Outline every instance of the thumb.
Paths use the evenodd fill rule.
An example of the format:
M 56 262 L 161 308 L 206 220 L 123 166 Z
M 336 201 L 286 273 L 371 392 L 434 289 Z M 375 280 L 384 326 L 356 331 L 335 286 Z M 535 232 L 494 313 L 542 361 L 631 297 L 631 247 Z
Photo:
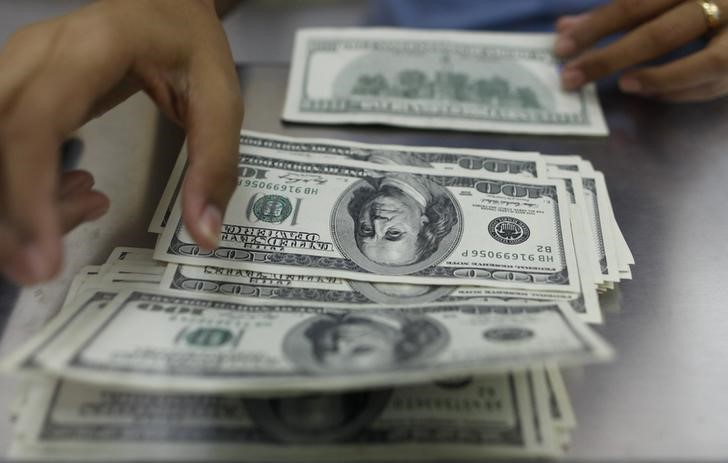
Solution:
M 213 249 L 217 247 L 223 218 L 229 200 L 237 184 L 237 172 L 239 135 L 243 117 L 243 106 L 236 74 L 231 62 L 229 68 L 207 64 L 196 68 L 202 70 L 198 76 L 191 72 L 188 96 L 188 110 L 186 115 L 188 166 L 182 193 L 183 223 L 192 237 L 202 248 Z

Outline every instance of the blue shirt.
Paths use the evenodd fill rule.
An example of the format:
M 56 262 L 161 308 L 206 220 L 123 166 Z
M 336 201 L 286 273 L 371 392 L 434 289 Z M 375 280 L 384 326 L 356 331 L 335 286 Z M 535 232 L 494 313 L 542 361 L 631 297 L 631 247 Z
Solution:
M 606 0 L 372 0 L 369 25 L 409 27 L 414 28 L 430 28 L 520 31 L 551 31 L 555 22 L 561 15 L 581 13 L 607 2 Z

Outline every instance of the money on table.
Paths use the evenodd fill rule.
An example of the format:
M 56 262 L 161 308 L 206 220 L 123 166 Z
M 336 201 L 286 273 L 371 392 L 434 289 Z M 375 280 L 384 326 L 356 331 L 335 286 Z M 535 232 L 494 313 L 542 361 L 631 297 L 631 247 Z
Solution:
M 376 461 L 554 457 L 564 452 L 576 423 L 559 367 L 610 360 L 614 350 L 585 324 L 602 322 L 597 293 L 630 276 L 634 259 L 614 216 L 604 176 L 579 156 L 493 150 L 369 144 L 325 139 L 302 139 L 243 130 L 240 139 L 237 187 L 225 218 L 220 249 L 208 252 L 197 247 L 181 225 L 178 197 L 186 169 L 186 151 L 181 152 L 149 228 L 160 235 L 156 249 L 116 248 L 103 265 L 84 267 L 74 279 L 59 313 L 37 334 L 0 362 L 1 368 L 22 377 L 24 386 L 13 409 L 14 431 L 10 457 L 35 460 L 142 459 L 229 461 Z M 607 129 L 593 84 L 571 94 L 561 91 L 552 35 L 370 29 L 311 29 L 298 32 L 283 119 L 294 122 L 332 124 L 383 124 L 423 128 L 543 134 L 606 135 Z
M 148 390 L 202 392 L 238 392 L 256 395 L 269 395 L 324 391 L 336 391 L 418 383 L 525 368 L 546 363 L 567 365 L 609 360 L 613 351 L 579 320 L 566 304 L 461 303 L 426 304 L 418 308 L 382 305 L 367 308 L 332 304 L 278 304 L 259 299 L 236 303 L 222 297 L 149 289 L 116 290 L 107 287 L 79 294 L 72 308 L 65 309 L 44 331 L 4 362 L 4 367 L 32 373 L 39 371 L 80 381 Z
M 170 262 L 286 273 L 341 277 L 366 281 L 423 284 L 463 284 L 543 290 L 578 292 L 580 287 L 569 217 L 569 201 L 563 182 L 557 181 L 472 173 L 467 174 L 400 165 L 353 161 L 338 157 L 335 162 L 325 159 L 262 151 L 249 148 L 241 156 L 239 167 L 239 186 L 234 193 L 224 221 L 220 248 L 206 253 L 195 244 L 182 225 L 179 204 L 175 209 L 157 244 L 154 258 Z
M 420 461 L 452 457 L 478 461 L 487 458 L 555 456 L 562 453 L 576 424 L 559 369 L 552 365 L 523 372 L 460 378 L 416 386 L 312 394 L 270 398 L 231 393 L 227 394 L 132 390 L 115 383 L 109 386 L 47 378 L 37 357 L 46 349 L 52 349 L 81 309 L 101 314 L 120 292 L 131 289 L 154 291 L 158 283 L 137 279 L 133 269 L 148 266 L 139 276 L 156 275 L 151 249 L 116 248 L 104 265 L 85 267 L 73 281 L 61 311 L 41 334 L 3 362 L 5 367 L 24 373 L 23 388 L 13 407 L 14 431 L 9 457 L 21 459 L 74 461 L 122 458 L 147 460 L 220 461 L 299 460 L 307 455 L 319 462 L 328 459 L 357 461 L 365 454 L 367 460 L 391 460 L 393 455 L 417 455 Z M 116 272 L 127 280 L 107 278 L 107 272 Z
M 453 458 L 479 461 L 486 458 L 558 456 L 576 424 L 558 368 L 548 368 L 408 387 L 284 398 L 262 399 L 238 395 L 201 394 L 139 391 L 42 378 L 30 383 L 21 397 L 10 456 L 19 459 L 75 461 L 109 459 L 120 456 L 128 460 L 203 461 L 338 461 L 412 459 L 419 461 Z
M 297 31 L 283 117 L 285 121 L 320 124 L 382 124 L 421 128 L 544 134 L 604 135 L 608 132 L 593 83 L 576 92 L 562 91 L 559 77 L 559 61 L 553 53 L 554 34 L 443 31 L 376 28 L 345 28 L 341 29 L 304 29 Z
M 603 176 L 577 156 L 547 156 L 532 152 L 371 144 L 329 139 L 300 138 L 242 130 L 240 138 L 240 155 L 241 163 L 247 153 L 252 153 L 302 157 L 307 159 L 337 163 L 344 160 L 425 168 L 441 171 L 471 175 L 508 175 L 525 179 L 542 178 L 556 180 L 564 185 L 568 193 L 570 213 L 569 217 L 576 254 L 580 289 L 566 298 L 572 300 L 572 306 L 586 322 L 598 323 L 602 320 L 595 290 L 629 276 L 629 265 L 634 262 L 622 237 L 622 251 L 617 256 L 613 236 L 621 237 L 611 210 Z M 171 215 L 185 170 L 186 155 L 183 149 L 150 225 L 150 232 L 162 233 Z M 619 272 L 610 273 L 602 274 L 603 266 L 599 262 L 606 253 L 619 257 Z M 200 288 L 221 287 L 214 279 L 206 278 L 204 283 L 198 281 Z M 398 291 L 402 303 L 411 303 L 425 300 L 419 297 L 405 302 L 406 291 Z M 300 288 L 301 279 L 290 280 L 292 287 Z M 448 290 L 426 292 L 433 297 Z M 222 288 L 229 290 L 231 281 L 227 279 Z M 264 286 L 270 279 L 262 278 L 257 282 Z M 514 294 L 509 295 L 502 291 L 501 297 L 521 297 Z M 190 286 L 194 278 L 184 283 Z M 327 292 L 327 296 L 334 296 L 333 292 Z M 189 276 L 190 266 L 185 266 Z M 469 290 L 464 294 L 474 294 Z M 260 272 L 283 274 L 279 272 Z
M 528 301 L 544 302 L 549 301 L 565 301 L 581 317 L 587 309 L 581 306 L 584 302 L 578 294 L 557 292 L 449 285 L 424 285 L 389 283 L 376 283 L 336 278 L 248 271 L 209 266 L 200 266 L 169 264 L 161 280 L 160 286 L 167 289 L 225 295 L 231 298 L 258 298 L 315 302 L 331 302 L 366 305 L 377 304 L 414 305 L 432 302 L 478 301 L 485 302 Z

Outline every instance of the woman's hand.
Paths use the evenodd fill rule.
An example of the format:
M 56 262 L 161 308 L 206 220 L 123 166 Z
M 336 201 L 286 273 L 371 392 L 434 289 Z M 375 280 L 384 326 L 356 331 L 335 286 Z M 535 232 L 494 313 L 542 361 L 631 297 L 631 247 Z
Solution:
M 714 0 L 722 15 L 707 46 L 702 50 L 663 65 L 629 69 L 648 60 L 661 56 L 705 35 L 711 30 L 701 4 L 694 0 L 616 0 L 604 6 L 582 15 L 562 17 L 557 23 L 556 55 L 569 59 L 562 72 L 562 83 L 565 89 L 574 89 L 618 71 L 627 70 L 619 80 L 619 86 L 625 92 L 676 102 L 709 100 L 728 94 L 728 35 L 724 26 L 728 17 L 728 0 Z M 590 49 L 599 40 L 619 31 L 628 31 L 624 37 L 609 45 L 599 49 Z
M 201 247 L 216 247 L 223 214 L 236 183 L 237 147 L 243 112 L 238 82 L 226 37 L 216 14 L 213 0 L 101 0 L 71 14 L 23 28 L 11 37 L 0 52 L 0 258 L 0 271 L 18 283 L 29 284 L 52 278 L 61 266 L 61 235 L 80 223 L 103 215 L 108 207 L 108 198 L 92 189 L 93 179 L 88 173 L 76 172 L 60 175 L 58 149 L 64 138 L 91 118 L 111 108 L 139 90 L 145 91 L 167 115 L 187 130 L 190 163 L 183 188 L 183 216 L 186 227 Z

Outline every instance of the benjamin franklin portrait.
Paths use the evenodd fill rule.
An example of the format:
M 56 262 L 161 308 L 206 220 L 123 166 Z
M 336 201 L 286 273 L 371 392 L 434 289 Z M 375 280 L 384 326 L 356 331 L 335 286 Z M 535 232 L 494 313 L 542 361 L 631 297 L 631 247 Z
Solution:
M 458 215 L 453 201 L 443 188 L 433 183 L 424 176 L 402 173 L 389 173 L 379 178 L 368 178 L 362 186 L 354 190 L 347 206 L 348 212 L 354 223 L 355 244 L 365 257 L 378 264 L 389 266 L 405 266 L 417 263 L 431 256 L 437 251 L 442 239 L 449 234 L 458 222 Z
M 269 437 L 278 442 L 310 444 L 320 443 L 345 442 L 356 438 L 361 432 L 366 430 L 380 415 L 387 405 L 392 395 L 392 389 L 378 389 L 334 394 L 319 394 L 289 397 L 260 399 L 250 398 L 244 399 L 245 406 L 253 422 Z
M 444 349 L 449 340 L 448 332 L 438 321 L 424 315 L 395 316 L 369 312 L 319 315 L 303 322 L 289 333 L 284 343 L 284 350 L 289 358 L 295 363 L 306 370 L 333 373 L 387 371 L 404 367 L 432 357 Z

